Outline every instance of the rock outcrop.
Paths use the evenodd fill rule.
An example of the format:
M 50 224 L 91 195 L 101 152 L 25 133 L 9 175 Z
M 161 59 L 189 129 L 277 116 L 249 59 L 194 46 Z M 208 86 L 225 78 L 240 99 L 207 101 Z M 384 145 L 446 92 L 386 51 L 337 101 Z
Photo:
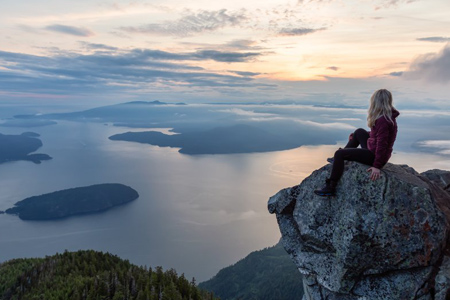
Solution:
M 282 190 L 269 199 L 269 211 L 276 214 L 282 237 L 283 246 L 289 254 L 302 274 L 305 293 L 303 300 L 318 299 L 340 299 L 344 300 L 363 299 L 371 300 L 376 299 L 450 299 L 450 255 L 448 250 L 450 227 L 450 194 L 444 190 L 450 176 L 450 172 L 434 170 L 419 174 L 408 166 L 388 164 L 382 170 L 382 179 L 370 181 L 367 171 L 368 166 L 353 162 L 348 162 L 337 188 L 337 196 L 328 198 L 315 195 L 313 190 L 321 187 L 331 171 L 331 165 L 327 165 L 315 171 L 298 186 Z
M 421 175 L 425 176 L 426 177 L 433 182 L 448 192 L 450 192 L 450 172 L 448 171 L 441 170 L 437 169 L 433 169 L 422 173 Z

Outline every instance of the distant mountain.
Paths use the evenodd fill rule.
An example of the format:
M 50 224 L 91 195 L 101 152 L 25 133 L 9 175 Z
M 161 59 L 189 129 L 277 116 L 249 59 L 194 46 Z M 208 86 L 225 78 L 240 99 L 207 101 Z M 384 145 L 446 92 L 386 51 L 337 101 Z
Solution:
M 38 164 L 43 160 L 48 160 L 52 158 L 46 154 L 29 154 L 39 149 L 43 145 L 41 140 L 37 138 L 40 134 L 34 133 L 26 132 L 20 135 L 5 135 L 0 133 L 0 164 L 5 162 L 23 160 L 31 161 Z
M 168 135 L 158 132 L 153 131 L 141 132 L 130 132 L 113 135 L 108 139 L 145 143 L 165 147 L 177 147 L 181 148 L 179 152 L 186 154 L 222 154 L 263 152 L 283 150 L 295 148 L 301 146 L 300 141 L 293 141 L 283 138 L 259 128 L 248 125 L 240 124 L 236 125 L 227 127 L 219 127 L 204 131 L 191 132 L 173 135 Z
M 187 105 L 187 104 L 182 102 L 176 103 L 169 103 L 163 102 L 156 100 L 154 101 L 135 101 L 127 102 L 119 105 L 170 105 L 168 104 L 177 105 Z
M 278 244 L 272 247 L 250 253 L 247 257 L 241 260 L 235 264 L 221 270 L 211 279 L 199 284 L 200 288 L 211 291 L 223 300 L 285 300 L 301 299 L 303 294 L 302 278 L 291 259 L 279 242 Z
M 119 184 L 98 184 L 96 185 L 67 189 L 37 196 L 30 197 L 16 203 L 14 207 L 6 210 L 6 214 L 15 214 L 24 220 L 48 220 L 62 218 L 75 215 L 98 212 L 104 211 L 112 207 L 124 204 L 133 201 L 139 197 L 137 191 L 125 185 Z
M 148 105 L 164 105 L 168 104 L 157 100 L 153 101 L 135 101 L 127 102 L 120 105 L 136 105 L 134 104 L 143 105 L 141 104 Z
M 42 258 L 15 259 L 0 264 L 0 299 L 6 300 L 15 299 L 71 299 L 75 300 L 96 299 L 105 299 L 120 300 L 125 299 L 148 300 L 181 300 L 185 299 L 198 300 L 218 300 L 212 294 L 201 290 L 195 286 L 195 280 L 189 281 L 183 275 L 179 276 L 174 269 L 164 271 L 160 266 L 154 269 L 141 267 L 132 264 L 128 261 L 113 255 L 89 250 L 90 251 L 67 252 Z
M 156 132 L 127 133 L 111 137 L 112 141 L 117 139 L 151 144 L 160 146 L 179 147 L 181 153 L 192 154 L 219 154 L 265 152 L 293 149 L 305 145 L 335 144 L 339 140 L 348 136 L 348 130 L 354 128 L 331 120 L 330 116 L 320 116 L 312 118 L 315 113 L 303 107 L 294 108 L 266 105 L 255 107 L 234 107 L 230 105 L 213 105 L 199 104 L 183 105 L 183 103 L 171 104 L 158 101 L 134 101 L 126 103 L 104 106 L 76 112 L 15 116 L 21 122 L 39 120 L 45 121 L 66 120 L 82 122 L 109 123 L 119 127 L 138 128 L 140 132 L 144 128 L 167 128 L 178 135 L 166 135 Z M 309 111 L 311 115 L 305 120 L 298 119 Z
M 17 120 L 27 120 L 31 124 L 31 120 L 86 120 L 106 122 L 141 122 L 150 118 L 157 117 L 162 112 L 164 113 L 165 109 L 171 111 L 167 114 L 172 114 L 171 108 L 186 105 L 185 103 L 178 103 L 172 104 L 159 101 L 133 101 L 129 102 L 98 107 L 82 111 L 63 113 L 54 113 L 34 115 L 17 115 L 13 117 Z

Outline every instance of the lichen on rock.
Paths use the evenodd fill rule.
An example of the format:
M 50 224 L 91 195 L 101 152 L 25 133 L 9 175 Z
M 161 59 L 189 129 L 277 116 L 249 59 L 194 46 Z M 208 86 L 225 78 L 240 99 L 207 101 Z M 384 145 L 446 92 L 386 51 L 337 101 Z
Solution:
M 421 175 L 408 166 L 388 164 L 382 169 L 382 178 L 371 182 L 367 172 L 367 166 L 356 162 L 347 162 L 343 175 L 337 187 L 337 196 L 328 198 L 315 195 L 312 191 L 321 187 L 331 171 L 331 165 L 327 165 L 315 171 L 298 186 L 282 190 L 269 199 L 269 211 L 276 214 L 282 237 L 282 243 L 304 277 L 305 299 L 444 299 L 450 290 L 450 263 L 446 255 L 446 251 L 450 229 L 450 195 L 441 188 L 442 180 L 446 175 L 440 172 L 434 172 L 437 176 Z M 441 179 L 441 185 L 435 182 L 436 177 Z

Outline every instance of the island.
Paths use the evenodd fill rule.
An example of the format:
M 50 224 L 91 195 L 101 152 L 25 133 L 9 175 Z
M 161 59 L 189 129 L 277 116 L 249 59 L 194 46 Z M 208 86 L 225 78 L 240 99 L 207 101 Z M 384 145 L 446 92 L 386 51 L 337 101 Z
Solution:
M 5 162 L 16 161 L 22 160 L 31 161 L 37 164 L 44 160 L 48 160 L 53 159 L 49 155 L 36 153 L 30 154 L 38 149 L 43 145 L 41 140 L 39 138 L 39 134 L 32 132 L 25 132 L 20 135 L 10 135 L 0 134 L 0 164 Z
M 201 131 L 196 131 L 178 134 L 168 135 L 156 131 L 136 132 L 128 132 L 120 134 L 116 134 L 109 137 L 110 140 L 125 141 L 143 143 L 164 147 L 169 147 L 182 148 L 178 151 L 183 154 L 195 155 L 204 154 L 224 154 L 245 153 L 264 152 L 286 150 L 296 148 L 302 145 L 298 140 L 292 140 L 269 132 L 259 128 L 243 124 L 238 124 L 233 126 L 223 127 L 217 127 L 209 130 Z
M 82 187 L 72 188 L 27 198 L 16 203 L 14 207 L 6 210 L 5 213 L 17 215 L 21 220 L 50 220 L 63 218 L 76 215 L 101 212 L 116 206 L 131 202 L 139 197 L 137 191 L 126 185 L 114 183 L 106 183 Z

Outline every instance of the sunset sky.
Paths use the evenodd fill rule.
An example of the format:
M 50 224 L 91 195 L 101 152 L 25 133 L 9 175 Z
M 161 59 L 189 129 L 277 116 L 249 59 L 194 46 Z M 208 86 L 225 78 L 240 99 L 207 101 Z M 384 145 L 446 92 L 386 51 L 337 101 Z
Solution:
M 85 1 L 49 0 L 44 2 L 27 0 L 18 1 L 4 0 L 0 6 L 0 100 L 11 102 L 35 101 L 78 102 L 91 106 L 135 100 L 151 100 L 197 102 L 225 102 L 297 101 L 303 103 L 365 105 L 370 94 L 378 88 L 392 89 L 397 104 L 404 107 L 450 108 L 450 0 L 336 0 L 210 1 L 202 0 L 184 1 L 172 0 L 158 1 Z

